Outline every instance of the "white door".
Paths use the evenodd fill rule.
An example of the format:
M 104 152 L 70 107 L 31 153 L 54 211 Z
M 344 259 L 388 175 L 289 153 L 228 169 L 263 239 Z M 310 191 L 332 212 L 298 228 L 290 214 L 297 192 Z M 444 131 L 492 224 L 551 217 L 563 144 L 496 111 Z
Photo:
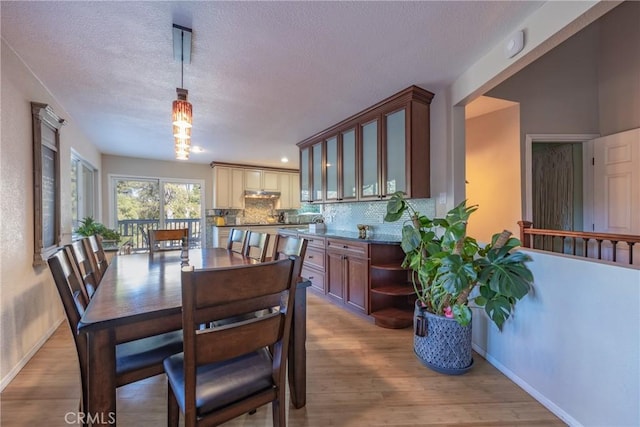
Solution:
M 593 139 L 594 155 L 594 231 L 607 233 L 640 235 L 640 128 L 599 138 Z M 619 261 L 628 259 L 628 246 L 624 244 L 618 244 L 616 257 Z M 640 263 L 640 249 L 634 248 L 634 264 Z M 611 247 L 605 249 L 606 259 L 611 259 Z

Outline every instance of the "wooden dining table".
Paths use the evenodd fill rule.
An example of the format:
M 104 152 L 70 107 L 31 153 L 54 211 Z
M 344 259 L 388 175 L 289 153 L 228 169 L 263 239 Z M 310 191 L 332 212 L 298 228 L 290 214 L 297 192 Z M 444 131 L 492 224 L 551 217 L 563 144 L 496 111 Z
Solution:
M 188 250 L 188 258 L 181 250 L 116 256 L 108 268 L 79 323 L 78 333 L 87 334 L 88 350 L 88 401 L 84 411 L 99 423 L 114 424 L 117 416 L 116 407 L 116 344 L 181 329 L 182 325 L 181 265 L 187 264 L 197 269 L 224 267 L 256 263 L 254 260 L 223 248 Z M 306 399 L 306 288 L 311 284 L 307 281 L 300 281 L 297 287 L 288 360 L 288 379 L 291 403 L 297 408 L 304 407 Z

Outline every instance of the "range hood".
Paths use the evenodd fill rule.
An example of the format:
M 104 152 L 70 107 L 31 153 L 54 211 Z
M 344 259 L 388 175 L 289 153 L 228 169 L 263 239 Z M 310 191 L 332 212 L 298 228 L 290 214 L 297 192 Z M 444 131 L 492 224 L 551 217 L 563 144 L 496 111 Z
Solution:
M 251 198 L 272 199 L 279 198 L 281 194 L 281 193 L 276 191 L 254 190 L 245 190 L 244 195 L 245 198 Z

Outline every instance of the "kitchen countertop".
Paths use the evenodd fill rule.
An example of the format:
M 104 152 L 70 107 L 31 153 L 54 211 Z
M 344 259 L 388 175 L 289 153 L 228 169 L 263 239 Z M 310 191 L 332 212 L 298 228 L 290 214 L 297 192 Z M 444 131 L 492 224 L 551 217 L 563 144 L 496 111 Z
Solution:
M 360 238 L 359 233 L 355 231 L 333 230 L 326 230 L 314 232 L 311 232 L 306 228 L 299 227 L 293 230 L 295 230 L 297 234 L 330 238 L 336 238 L 361 242 L 379 244 L 401 244 L 401 236 L 390 234 L 385 234 L 369 233 L 370 235 L 365 238 Z M 290 228 L 286 228 L 287 232 L 291 233 L 292 229 Z

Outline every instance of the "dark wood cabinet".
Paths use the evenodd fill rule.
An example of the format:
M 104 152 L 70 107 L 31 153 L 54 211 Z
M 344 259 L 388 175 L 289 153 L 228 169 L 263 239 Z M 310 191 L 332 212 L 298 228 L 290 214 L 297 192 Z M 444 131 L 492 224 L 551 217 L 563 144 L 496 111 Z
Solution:
M 348 306 L 352 309 L 368 315 L 368 293 L 369 261 L 368 257 L 369 245 L 365 243 L 361 243 L 345 240 L 333 239 L 329 238 L 326 245 L 327 259 L 328 295 Z
M 305 238 L 307 241 L 307 248 L 303 262 L 302 277 L 307 278 L 311 283 L 312 289 L 324 295 L 326 293 L 325 270 L 325 238 L 309 235 L 299 234 L 299 237 Z
M 322 296 L 358 314 L 371 316 L 376 325 L 387 328 L 403 328 L 411 326 L 415 293 L 410 280 L 410 272 L 401 266 L 405 254 L 398 243 L 383 244 L 329 236 L 325 237 L 297 232 L 298 236 L 307 239 L 308 243 L 303 265 L 302 276 L 311 282 L 311 289 Z M 291 235 L 296 234 L 294 230 L 280 230 L 281 234 Z
M 430 104 L 434 94 L 416 86 L 412 86 L 296 145 L 301 149 L 301 162 L 305 162 L 309 172 L 307 176 L 301 178 L 301 189 L 309 181 L 310 190 L 308 200 L 303 192 L 303 201 L 335 202 L 365 200 L 380 200 L 397 191 L 403 191 L 411 198 L 430 198 Z

